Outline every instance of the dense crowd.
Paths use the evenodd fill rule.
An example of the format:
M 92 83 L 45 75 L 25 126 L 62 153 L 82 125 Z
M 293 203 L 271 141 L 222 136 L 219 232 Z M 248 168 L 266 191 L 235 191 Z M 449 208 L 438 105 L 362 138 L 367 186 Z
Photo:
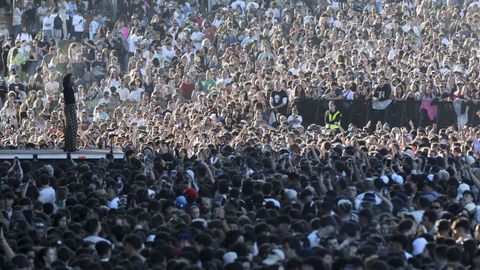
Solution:
M 407 1 L 352 0 L 348 1 L 154 1 L 150 0 L 84 1 L 8 1 L 5 10 L 12 15 L 12 28 L 4 28 L 0 35 L 2 47 L 0 89 L 0 146 L 11 149 L 59 149 L 63 147 L 64 114 L 61 79 L 66 73 L 74 74 L 78 112 L 78 148 L 115 148 L 123 151 L 127 158 L 123 164 L 107 159 L 94 163 L 57 162 L 40 167 L 34 162 L 16 160 L 0 163 L 0 269 L 420 269 L 480 269 L 480 211 L 478 207 L 480 184 L 480 129 L 470 124 L 478 108 L 480 3 L 469 0 Z M 344 123 L 326 126 L 304 125 L 297 104 L 306 97 L 333 101 L 355 100 L 367 103 L 375 113 L 365 128 Z M 395 127 L 384 123 L 390 107 L 405 100 L 421 101 L 421 106 L 411 111 L 426 114 L 433 125 L 421 128 L 412 124 Z M 445 128 L 435 125 L 438 101 L 452 102 L 457 125 Z

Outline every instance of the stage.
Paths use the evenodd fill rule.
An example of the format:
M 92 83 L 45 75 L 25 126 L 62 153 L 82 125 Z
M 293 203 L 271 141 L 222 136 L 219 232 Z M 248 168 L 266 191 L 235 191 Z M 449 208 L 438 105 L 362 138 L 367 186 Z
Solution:
M 111 150 L 97 149 L 81 149 L 75 152 L 71 153 L 66 153 L 61 150 L 47 149 L 18 150 L 12 149 L 14 150 L 0 150 L 0 160 L 12 160 L 16 157 L 20 160 L 66 160 L 69 154 L 72 160 L 98 160 L 107 157 Z M 113 150 L 113 158 L 116 160 L 124 159 L 124 153 L 117 150 Z

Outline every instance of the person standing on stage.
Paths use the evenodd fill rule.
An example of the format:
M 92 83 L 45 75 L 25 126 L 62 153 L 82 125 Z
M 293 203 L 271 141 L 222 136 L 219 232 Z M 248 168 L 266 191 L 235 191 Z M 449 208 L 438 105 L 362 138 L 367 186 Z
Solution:
M 66 74 L 63 79 L 63 92 L 65 105 L 64 108 L 65 121 L 64 136 L 65 140 L 64 151 L 67 152 L 72 152 L 77 150 L 76 144 L 77 134 L 77 128 L 78 128 L 76 111 L 77 107 L 75 102 L 74 87 L 73 77 L 72 74 Z

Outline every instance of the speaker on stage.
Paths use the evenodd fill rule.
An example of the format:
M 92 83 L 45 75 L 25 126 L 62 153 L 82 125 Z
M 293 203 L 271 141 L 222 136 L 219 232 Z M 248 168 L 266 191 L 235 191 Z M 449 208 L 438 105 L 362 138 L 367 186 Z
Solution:
M 75 101 L 74 88 L 74 80 L 72 74 L 66 74 L 63 79 L 63 84 L 64 108 L 65 121 L 64 130 L 64 146 L 63 150 L 66 152 L 73 152 L 77 150 L 76 141 L 77 143 L 77 130 L 78 126 L 77 121 L 77 106 Z

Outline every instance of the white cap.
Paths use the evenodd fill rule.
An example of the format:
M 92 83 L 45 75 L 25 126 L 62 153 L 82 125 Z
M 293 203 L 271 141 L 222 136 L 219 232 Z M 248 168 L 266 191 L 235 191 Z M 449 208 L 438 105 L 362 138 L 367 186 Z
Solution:
M 399 175 L 394 173 L 391 177 L 394 182 L 398 184 L 402 185 L 404 184 L 404 180 L 402 176 Z
M 223 255 L 223 260 L 225 265 L 231 263 L 235 262 L 235 261 L 238 257 L 237 253 L 233 252 L 228 252 Z
M 294 189 L 290 189 L 286 188 L 288 189 L 284 189 L 284 192 L 287 197 L 291 200 L 295 200 L 297 197 L 297 191 L 293 190 Z
M 146 242 L 150 243 L 155 241 L 156 237 L 153 233 L 151 236 L 150 234 L 147 238 Z
M 380 177 L 380 178 L 384 184 L 388 184 L 389 180 L 389 178 L 387 176 L 383 175 L 381 176 Z
M 422 253 L 424 253 L 423 252 L 425 248 L 427 243 L 428 243 L 426 239 L 422 237 L 414 240 L 412 244 L 413 248 L 412 255 L 416 256 Z
M 459 185 L 458 190 L 460 195 L 464 193 L 462 192 L 468 191 L 466 190 L 470 190 L 470 186 L 467 184 L 463 183 Z
M 271 251 L 265 260 L 263 260 L 263 264 L 268 265 L 273 265 L 281 261 L 285 260 L 285 256 L 283 251 L 280 249 L 276 248 Z

